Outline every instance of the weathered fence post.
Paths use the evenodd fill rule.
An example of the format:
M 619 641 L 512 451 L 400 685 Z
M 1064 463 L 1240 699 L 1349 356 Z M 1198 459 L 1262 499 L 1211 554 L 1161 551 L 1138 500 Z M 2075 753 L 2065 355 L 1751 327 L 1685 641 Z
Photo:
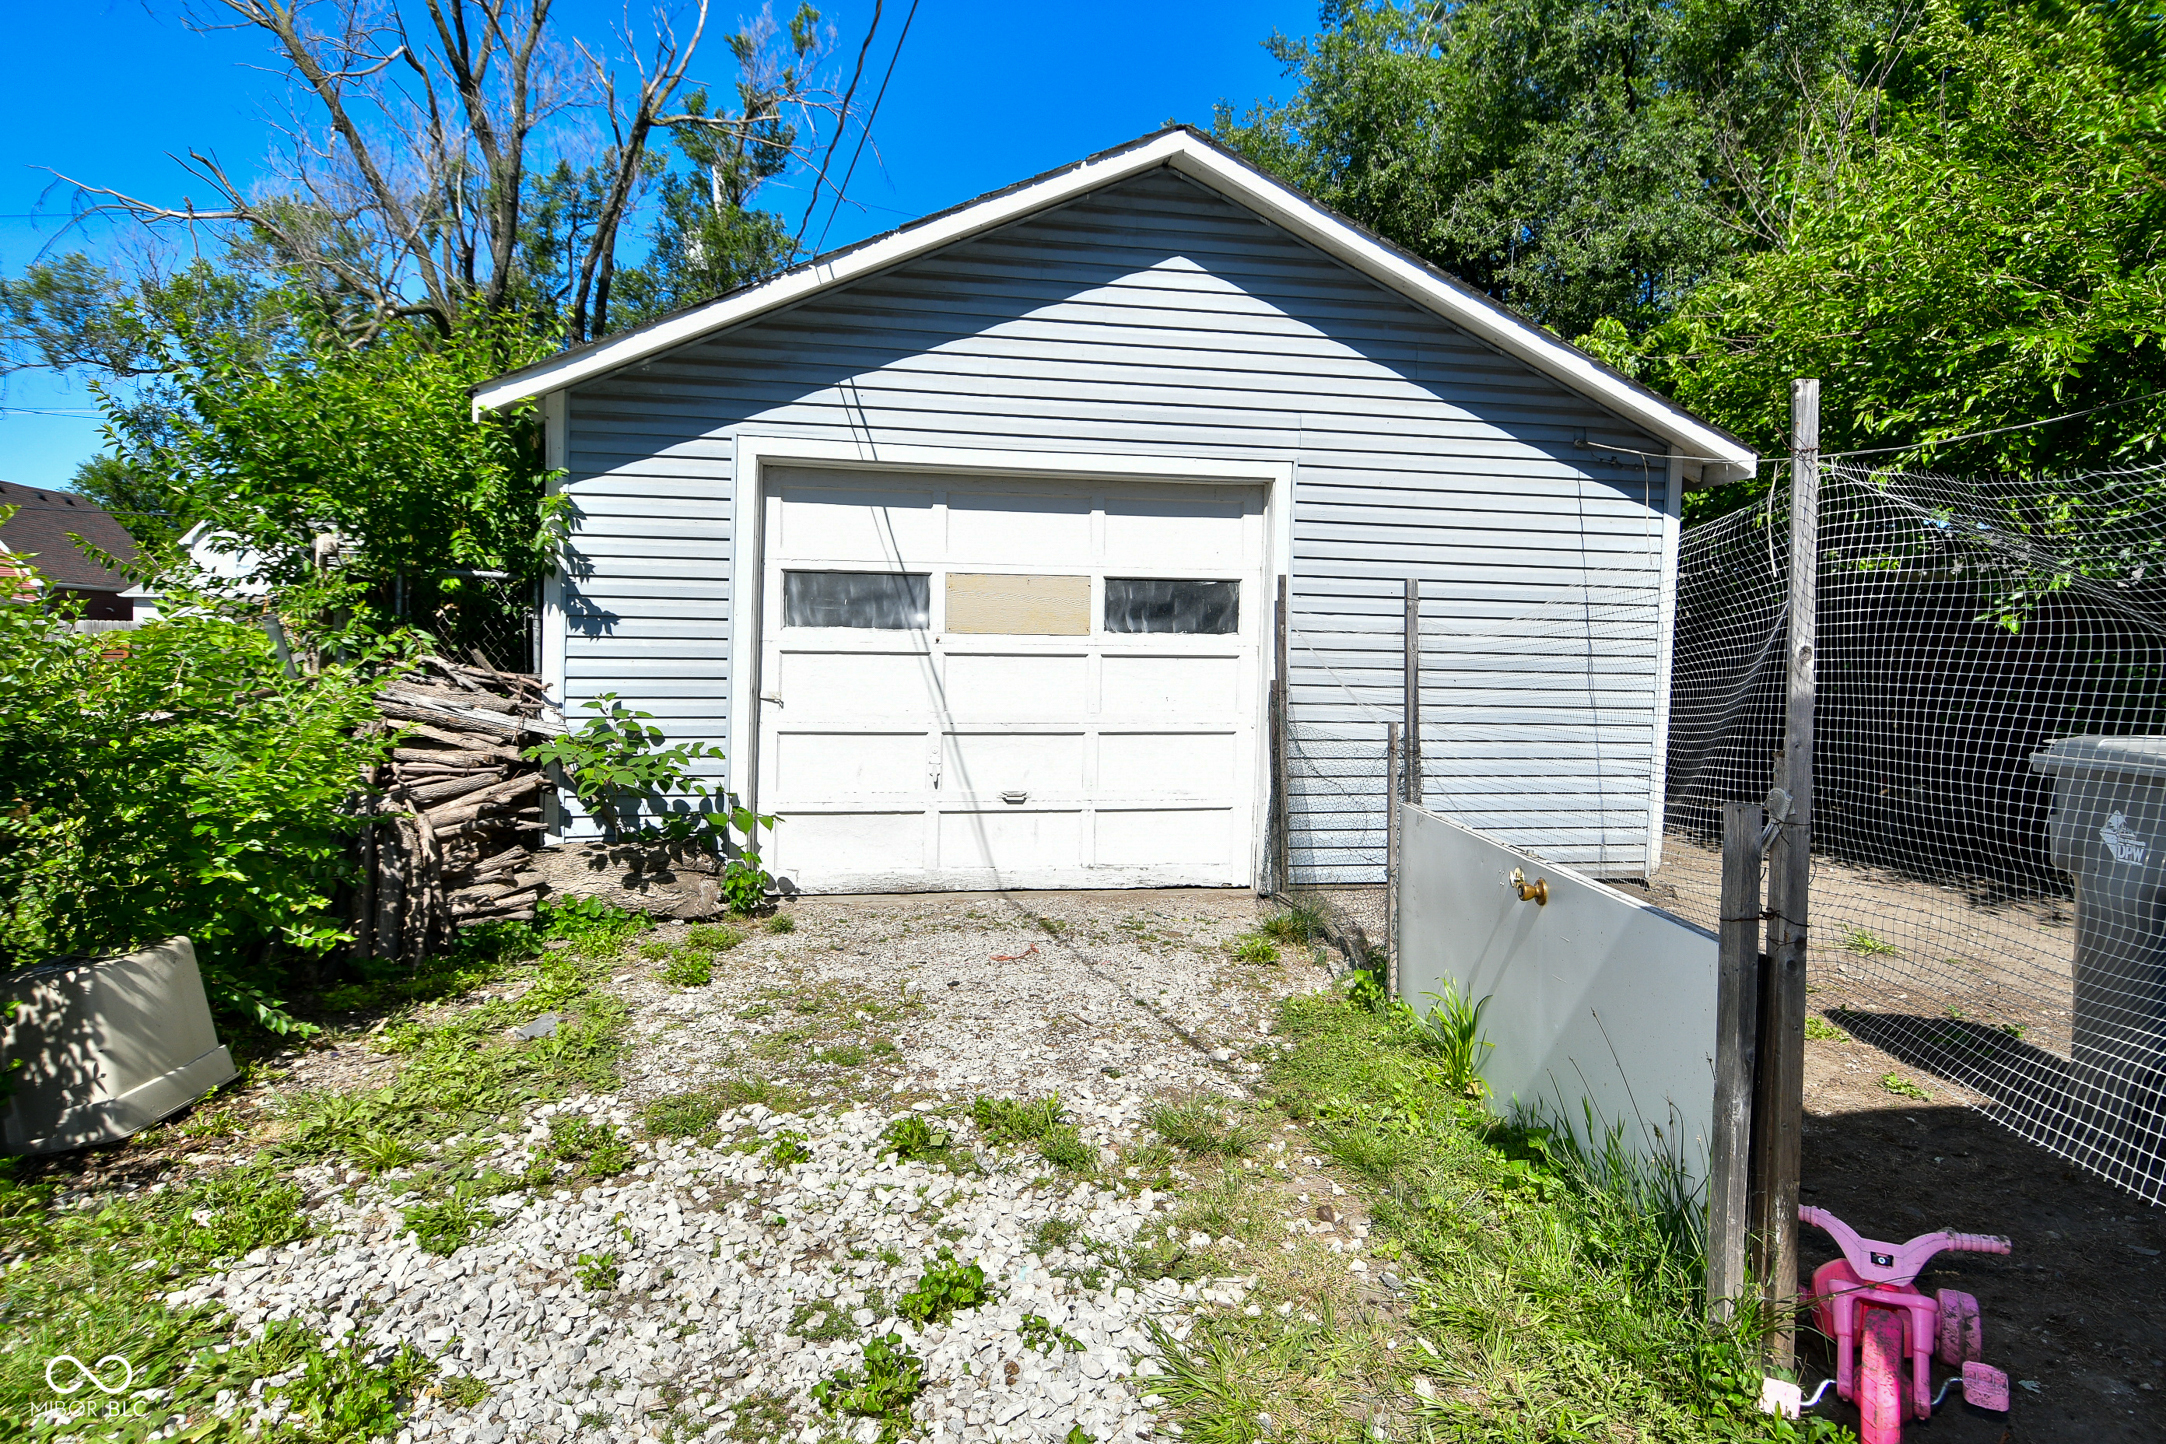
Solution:
M 1404 700 L 1404 762 L 1399 793 L 1408 802 L 1418 805 L 1422 802 L 1421 748 L 1420 736 L 1421 684 L 1419 582 L 1409 577 L 1404 583 L 1404 653 L 1403 676 Z
M 1769 871 L 1770 985 L 1762 1007 L 1754 1123 L 1759 1133 L 1755 1262 L 1777 1325 L 1769 1348 L 1773 1363 L 1787 1367 L 1794 1358 L 1794 1310 L 1797 1294 L 1797 1232 L 1801 1147 L 1815 688 L 1819 381 L 1799 378 L 1792 386 L 1791 546 L 1789 559 L 1787 709 L 1779 785 L 1790 799 L 1771 853 Z
M 1711 1315 L 1726 1322 L 1745 1293 L 1755 1057 L 1758 1026 L 1758 960 L 1762 909 L 1762 807 L 1751 802 L 1724 805 L 1713 1130 L 1710 1149 L 1707 1296 Z
M 1397 926 L 1399 890 L 1399 808 L 1402 783 L 1400 775 L 1401 759 L 1399 724 L 1387 723 L 1387 738 L 1385 803 L 1387 828 L 1386 869 L 1386 916 L 1387 994 L 1393 998 L 1398 997 L 1399 955 Z

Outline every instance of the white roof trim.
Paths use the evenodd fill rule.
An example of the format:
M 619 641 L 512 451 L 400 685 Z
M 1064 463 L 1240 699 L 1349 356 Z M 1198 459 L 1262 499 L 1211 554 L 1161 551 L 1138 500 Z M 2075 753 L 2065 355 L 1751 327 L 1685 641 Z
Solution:
M 1440 276 L 1283 184 L 1235 159 L 1189 130 L 1173 130 L 906 229 L 620 337 L 477 387 L 472 407 L 476 416 L 569 387 L 644 360 L 835 286 L 886 269 L 1164 164 L 1256 213 L 1502 351 L 1668 441 L 1680 456 L 1701 461 L 1702 485 L 1749 476 L 1758 465 L 1756 453 L 1665 399 L 1630 383 L 1531 323 Z

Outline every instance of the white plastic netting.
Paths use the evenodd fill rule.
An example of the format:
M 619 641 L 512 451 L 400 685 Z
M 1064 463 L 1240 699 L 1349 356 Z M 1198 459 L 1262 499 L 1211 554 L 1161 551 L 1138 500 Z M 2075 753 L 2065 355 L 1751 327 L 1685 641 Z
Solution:
M 1836 465 L 1824 469 L 1820 504 L 1810 997 L 1821 1018 L 1962 1091 L 1973 1104 L 2021 1135 L 2155 1203 L 2166 1198 L 2166 686 L 2166 469 L 2097 473 L 2051 482 L 1879 472 Z M 1789 515 L 1781 490 L 1764 505 L 1687 532 L 1681 547 L 1666 785 L 1666 839 L 1655 891 L 1665 907 L 1712 928 L 1718 915 L 1720 805 L 1766 797 L 1781 738 Z

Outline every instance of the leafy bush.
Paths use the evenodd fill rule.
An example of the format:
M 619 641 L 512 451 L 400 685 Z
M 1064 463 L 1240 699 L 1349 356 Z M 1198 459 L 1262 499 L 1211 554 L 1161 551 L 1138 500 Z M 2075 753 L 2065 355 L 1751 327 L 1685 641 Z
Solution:
M 957 1310 L 977 1307 L 993 1298 L 982 1268 L 978 1263 L 961 1264 L 949 1249 L 943 1248 L 937 1261 L 924 1272 L 917 1287 L 901 1296 L 897 1303 L 897 1312 L 919 1324 L 947 1322 Z
M 319 675 L 288 677 L 262 629 L 203 613 L 174 617 L 125 633 L 77 634 L 67 606 L 0 605 L 0 968 L 72 953 L 125 951 L 180 934 L 192 939 L 213 1004 L 282 1031 L 298 1027 L 278 997 L 291 959 L 329 951 L 346 937 L 331 905 L 346 870 L 347 805 L 364 767 L 379 757 L 384 741 L 354 735 L 372 710 L 367 669 L 382 656 L 326 666 Z

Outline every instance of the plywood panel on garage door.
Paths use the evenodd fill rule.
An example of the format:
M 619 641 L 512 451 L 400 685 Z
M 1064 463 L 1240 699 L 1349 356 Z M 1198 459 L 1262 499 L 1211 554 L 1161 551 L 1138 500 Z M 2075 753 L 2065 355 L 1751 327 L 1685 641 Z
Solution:
M 762 606 L 760 807 L 784 817 L 769 856 L 777 872 L 806 890 L 1247 884 L 1257 813 L 1264 530 L 1259 488 L 954 477 L 776 468 L 767 477 Z M 1115 588 L 1116 626 L 1173 626 L 1180 630 L 1109 630 L 1108 586 Z

